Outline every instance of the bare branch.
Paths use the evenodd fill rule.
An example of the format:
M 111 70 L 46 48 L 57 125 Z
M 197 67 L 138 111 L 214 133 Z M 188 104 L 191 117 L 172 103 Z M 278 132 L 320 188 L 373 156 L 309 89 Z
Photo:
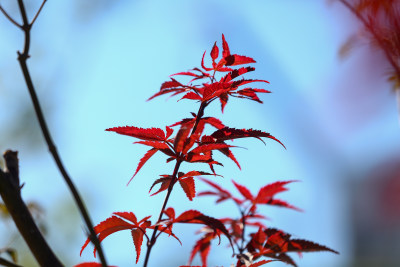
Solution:
M 10 22 L 19 28 L 22 29 L 22 25 L 21 25 L 14 20 L 3 8 L 0 4 L 0 10 Z
M 24 239 L 38 263 L 42 266 L 48 266 L 61 267 L 63 266 L 49 246 L 34 221 L 30 213 L 21 196 L 21 187 L 19 183 L 19 176 L 17 152 L 14 152 L 9 150 L 4 153 L 4 155 L 6 170 L 4 171 L 0 169 L 0 194 L 10 214 L 20 233 Z M 7 266 L 18 266 L 16 265 L 4 265 Z
M 5 259 L 1 257 L 0 258 L 0 266 L 13 267 L 23 267 L 21 266 L 16 264 Z
M 35 22 L 38 17 L 44 6 L 47 1 L 48 0 L 43 0 L 43 1 L 40 7 L 35 16 L 30 24 L 32 26 Z

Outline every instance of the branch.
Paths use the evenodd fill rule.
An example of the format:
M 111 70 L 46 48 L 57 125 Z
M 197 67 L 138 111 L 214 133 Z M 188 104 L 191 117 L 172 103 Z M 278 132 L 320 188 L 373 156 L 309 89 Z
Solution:
M 9 21 L 19 28 L 23 29 L 22 28 L 22 26 L 18 23 L 5 11 L 1 5 L 0 3 L 0 10 L 5 16 Z
M 44 6 L 47 1 L 48 0 L 43 0 L 43 1 L 35 16 L 30 24 L 31 25 L 33 25 L 38 17 Z
M 7 260 L 1 257 L 0 258 L 0 266 L 13 267 L 23 267 L 19 265 L 18 265 Z
M 6 170 L 4 171 L 0 169 L 0 194 L 10 214 L 18 229 L 40 266 L 48 266 L 61 267 L 63 266 L 49 246 L 35 223 L 30 213 L 21 196 L 21 186 L 19 180 L 19 173 L 17 153 L 9 150 L 7 150 L 4 155 Z M 16 265 L 7 265 L 10 266 L 18 266 Z M 4 264 L 4 260 L 0 263 Z
M 16 25 L 23 30 L 25 38 L 24 49 L 22 53 L 18 51 L 18 59 L 28 90 L 30 94 L 35 111 L 43 134 L 49 150 L 53 157 L 59 170 L 61 173 L 68 187 L 71 192 L 85 223 L 91 239 L 98 252 L 101 263 L 103 267 L 107 267 L 106 260 L 102 249 L 100 243 L 94 230 L 93 225 L 86 208 L 76 188 L 68 174 L 64 166 L 53 142 L 44 117 L 28 68 L 27 63 L 27 59 L 29 58 L 30 40 L 30 31 L 34 22 L 35 22 L 47 0 L 44 0 L 43 2 L 31 23 L 29 23 L 23 0 L 18 0 L 18 4 L 23 23 L 22 25 Z M 6 14 L 6 18 L 10 18 L 6 12 L 2 10 Z M 10 22 L 13 22 L 12 18 Z M 51 264 L 46 266 L 52 266 Z

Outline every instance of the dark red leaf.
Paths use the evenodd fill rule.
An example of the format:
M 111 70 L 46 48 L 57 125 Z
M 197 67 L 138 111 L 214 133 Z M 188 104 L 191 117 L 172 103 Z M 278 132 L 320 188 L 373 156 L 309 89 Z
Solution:
M 201 171 L 190 171 L 184 174 L 182 173 L 180 173 L 179 178 L 180 179 L 188 177 L 199 176 L 206 175 L 221 176 L 219 175 L 214 174 Z
M 214 150 L 218 150 L 220 149 L 233 147 L 233 146 L 222 143 L 216 143 L 214 144 L 206 144 L 197 146 L 197 147 L 190 151 L 190 153 L 199 154 L 199 153 L 203 153 Z
M 210 55 L 213 61 L 216 61 L 214 60 L 218 57 L 219 51 L 218 46 L 216 44 L 216 42 L 215 42 L 211 52 Z
M 151 196 L 153 196 L 161 192 L 167 190 L 172 180 L 172 177 L 168 175 L 165 175 L 165 176 L 156 180 L 152 185 L 149 191 L 150 194 L 150 192 L 155 185 L 161 183 L 161 185 L 158 191 L 152 194 Z
M 192 201 L 196 194 L 195 187 L 195 183 L 193 177 L 189 177 L 184 179 L 179 179 L 179 182 L 182 188 L 186 194 L 190 201 Z
M 109 128 L 105 130 L 108 131 L 112 131 L 122 135 L 125 135 L 148 141 L 164 141 L 167 139 L 163 130 L 159 128 L 142 128 L 131 126 L 125 126 L 123 127 L 119 127 Z
M 129 184 L 135 176 L 144 165 L 158 150 L 159 149 L 153 148 L 151 149 L 145 153 L 145 154 L 141 159 L 134 174 L 130 180 L 129 180 L 127 185 L 129 185 Z
M 174 148 L 177 153 L 182 152 L 187 136 L 189 135 L 192 128 L 190 124 L 182 124 L 180 129 L 177 134 L 175 138 L 174 144 Z
M 308 252 L 327 251 L 332 252 L 336 254 L 340 254 L 338 252 L 323 245 L 318 244 L 307 240 L 297 239 L 291 239 L 288 246 L 288 251 L 291 252 Z
M 183 96 L 180 100 L 184 99 L 197 100 L 202 100 L 202 97 L 197 94 L 193 92 L 189 92 Z
M 230 55 L 230 50 L 228 44 L 225 39 L 224 35 L 222 33 L 222 44 L 223 50 L 222 54 L 223 58 L 224 58 Z
M 276 199 L 271 199 L 265 203 L 264 204 L 275 206 L 283 207 L 293 209 L 299 211 L 303 211 L 303 210 L 292 205 L 282 200 Z
M 229 148 L 225 148 L 223 149 L 219 149 L 220 152 L 224 154 L 224 155 L 228 157 L 233 161 L 235 162 L 239 169 L 241 169 L 241 167 L 239 163 Z
M 141 144 L 145 145 L 150 146 L 159 150 L 164 149 L 165 149 L 169 150 L 169 146 L 166 143 L 157 141 L 136 141 L 138 142 L 134 142 L 134 144 Z
M 206 183 L 218 191 L 215 192 L 209 191 L 199 193 L 198 196 L 213 195 L 217 196 L 219 197 L 216 202 L 218 203 L 232 198 L 232 196 L 229 191 L 228 191 L 224 189 L 218 185 L 217 184 L 205 179 L 201 178 L 200 178 L 202 181 Z
M 176 73 L 169 76 L 170 77 L 178 75 L 191 76 L 195 77 L 199 77 L 200 76 L 196 74 L 191 72 L 178 72 L 180 73 Z
M 134 213 L 132 212 L 113 212 L 113 214 L 118 216 L 134 224 L 134 225 L 138 225 L 137 219 Z
M 172 78 L 171 77 L 171 81 L 167 81 L 162 84 L 160 88 L 160 91 L 166 89 L 167 89 L 183 86 L 181 83 L 176 80 Z
M 143 241 L 143 237 L 144 233 L 139 229 L 132 229 L 131 232 L 135 248 L 136 252 L 136 263 L 137 265 L 140 256 L 141 250 L 141 246 Z
M 172 94 L 175 95 L 186 92 L 187 90 L 187 88 L 174 88 L 172 89 L 165 89 L 161 91 L 158 92 L 146 100 L 147 101 L 149 101 L 156 97 L 158 97 L 158 96 L 170 93 L 174 93 Z
M 253 196 L 249 190 L 244 186 L 237 183 L 233 180 L 232 181 L 233 183 L 238 190 L 246 200 L 253 201 Z
M 268 133 L 260 131 L 261 130 L 245 129 L 237 129 L 233 128 L 225 127 L 214 132 L 210 137 L 214 138 L 215 142 L 222 142 L 226 140 L 231 140 L 241 138 L 249 137 L 253 137 L 258 139 L 262 141 L 260 137 L 264 137 L 272 139 L 276 141 L 282 145 L 285 149 L 285 146 L 277 139 Z
M 85 262 L 87 263 L 83 263 L 73 266 L 76 267 L 102 267 L 102 264 L 101 263 L 91 262 Z M 115 266 L 108 266 L 111 267 L 117 267 Z
M 256 61 L 250 57 L 233 54 L 234 55 L 231 55 L 224 57 L 225 62 L 226 60 L 225 66 L 234 66 L 239 65 L 252 63 L 256 63 Z
M 278 181 L 267 185 L 261 188 L 258 193 L 256 198 L 256 202 L 259 203 L 264 203 L 268 201 L 272 198 L 278 193 L 283 192 L 289 190 L 283 186 L 293 182 L 297 182 L 295 180 L 291 180 L 289 181 Z
M 202 58 L 201 65 L 204 70 L 209 71 L 213 70 L 214 69 L 210 68 L 205 67 L 204 62 L 204 58 L 206 51 L 205 51 Z
M 228 82 L 244 74 L 255 70 L 255 68 L 251 67 L 241 67 L 243 68 L 236 69 L 227 74 L 223 77 L 222 77 L 220 81 L 223 82 Z
M 165 139 L 167 140 L 172 134 L 173 133 L 173 129 L 168 126 L 166 126 L 166 135 Z
M 197 241 L 195 245 L 192 250 L 189 260 L 189 265 L 193 261 L 194 257 L 197 253 L 200 253 L 200 255 L 203 266 L 207 266 L 207 260 L 210 249 L 211 241 L 214 237 L 212 234 L 206 234 L 204 237 Z
M 274 261 L 272 260 L 263 260 L 258 262 L 257 262 L 250 265 L 247 267 L 256 267 L 261 266 L 265 264 Z

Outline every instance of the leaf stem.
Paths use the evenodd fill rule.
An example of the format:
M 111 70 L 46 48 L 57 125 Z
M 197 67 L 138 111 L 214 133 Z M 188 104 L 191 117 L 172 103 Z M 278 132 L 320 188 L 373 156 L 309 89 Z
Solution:
M 173 187 L 177 180 L 177 176 L 179 169 L 180 165 L 184 161 L 178 158 L 176 162 L 172 176 L 173 177 L 171 182 L 168 188 L 168 190 L 163 204 L 156 224 L 160 223 L 170 196 L 172 191 Z M 151 237 L 150 241 L 147 244 L 147 249 L 144 263 L 143 267 L 147 267 L 151 251 L 153 247 L 158 236 L 157 233 L 159 226 L 157 225 L 154 230 Z M 202 102 L 199 108 L 198 112 L 196 116 L 196 120 L 192 129 L 191 134 L 192 135 L 194 134 L 196 130 L 201 118 L 204 114 L 204 110 L 208 103 L 204 102 Z
M 175 182 L 180 165 L 182 161 L 178 159 L 175 165 L 175 167 L 172 175 L 173 177 L 171 182 L 168 188 L 168 190 L 157 221 L 157 224 L 161 222 L 162 218 L 164 212 L 170 196 L 173 186 Z M 152 248 L 154 245 L 156 240 L 156 236 L 159 226 L 157 225 L 154 230 L 153 232 L 150 240 L 147 244 L 148 250 L 147 248 L 144 264 L 143 266 L 146 267 L 148 263 L 149 258 Z
M 106 260 L 102 249 L 100 243 L 94 230 L 93 225 L 86 208 L 74 184 L 68 174 L 64 166 L 53 142 L 44 117 L 28 68 L 27 63 L 27 59 L 29 58 L 30 40 L 30 32 L 32 25 L 36 20 L 46 1 L 44 0 L 40 8 L 31 23 L 28 22 L 26 11 L 23 0 L 18 0 L 19 7 L 23 23 L 20 28 L 23 30 L 25 37 L 24 49 L 22 53 L 18 51 L 18 60 L 34 107 L 41 129 L 49 150 L 54 159 L 57 166 L 68 187 L 71 192 L 81 214 L 88 230 L 90 234 L 90 238 L 96 247 L 102 266 L 107 267 Z

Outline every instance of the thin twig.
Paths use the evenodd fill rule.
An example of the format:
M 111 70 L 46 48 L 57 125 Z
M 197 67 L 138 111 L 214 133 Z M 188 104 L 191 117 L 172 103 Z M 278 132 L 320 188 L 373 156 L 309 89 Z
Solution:
M 9 21 L 19 28 L 22 29 L 22 25 L 21 25 L 14 20 L 3 8 L 0 3 L 0 10 L 5 16 Z
M 47 0 L 43 0 L 43 1 L 40 7 L 35 16 L 31 22 L 30 25 L 32 26 L 38 17 L 44 6 Z
M 90 238 L 96 247 L 102 266 L 107 267 L 106 260 L 102 249 L 100 243 L 94 230 L 93 225 L 86 208 L 76 188 L 68 174 L 64 166 L 53 142 L 44 117 L 28 68 L 27 63 L 27 59 L 29 58 L 30 38 L 30 32 L 32 25 L 36 20 L 46 1 L 44 0 L 40 8 L 31 23 L 28 22 L 26 11 L 23 0 L 18 0 L 19 7 L 23 23 L 19 28 L 23 30 L 25 37 L 24 49 L 22 53 L 18 51 L 18 59 L 34 107 L 41 129 L 49 150 L 55 160 L 56 164 L 72 194 L 87 227 L 90 234 Z
M 5 259 L 1 257 L 0 258 L 0 266 L 13 267 L 23 267 L 21 266 L 16 264 Z

